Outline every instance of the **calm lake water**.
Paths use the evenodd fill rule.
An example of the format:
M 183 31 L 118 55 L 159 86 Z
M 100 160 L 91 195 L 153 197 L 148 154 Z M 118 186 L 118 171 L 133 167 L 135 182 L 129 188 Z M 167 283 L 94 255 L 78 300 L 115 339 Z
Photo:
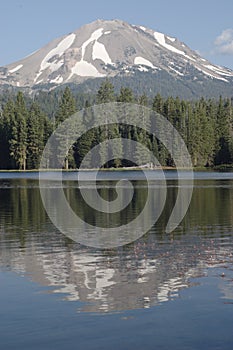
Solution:
M 128 245 L 112 249 L 101 250 L 83 246 L 71 240 L 58 231 L 50 221 L 42 205 L 39 188 L 38 173 L 0 173 L 0 349 L 6 350 L 11 349 L 65 350 L 120 349 L 124 350 L 171 349 L 210 349 L 233 350 L 233 173 L 201 172 L 195 173 L 194 189 L 191 204 L 187 214 L 177 229 L 171 234 L 165 234 L 165 228 L 176 199 L 179 188 L 175 171 L 165 172 L 167 181 L 167 197 L 164 209 L 157 223 L 143 237 Z M 126 171 L 122 172 L 103 172 L 99 175 L 97 187 L 101 197 L 114 200 L 116 180 L 130 178 L 134 186 L 134 198 L 121 216 L 117 215 L 111 217 L 112 225 L 129 222 L 142 210 L 148 191 L 158 191 L 159 182 L 153 180 L 153 172 L 148 173 L 152 180 L 148 186 L 140 171 Z M 65 173 L 64 178 L 64 192 L 73 210 L 90 223 L 101 226 L 106 225 L 106 217 L 103 213 L 93 210 L 85 204 L 81 196 L 76 173 Z M 50 187 L 56 189 L 56 172 L 44 174 Z M 93 185 L 89 178 L 91 172 L 86 172 L 86 181 L 82 184 L 92 192 Z M 183 172 L 184 180 L 187 173 Z

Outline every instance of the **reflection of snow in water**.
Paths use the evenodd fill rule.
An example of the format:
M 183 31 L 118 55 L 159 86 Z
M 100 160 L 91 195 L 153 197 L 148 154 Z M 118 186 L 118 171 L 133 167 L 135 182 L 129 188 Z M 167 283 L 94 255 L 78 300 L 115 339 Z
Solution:
M 66 300 L 86 302 L 81 311 L 103 312 L 126 309 L 143 308 L 148 308 L 160 303 L 165 302 L 177 297 L 182 289 L 190 286 L 192 278 L 202 276 L 209 267 L 215 267 L 224 261 L 232 264 L 232 256 L 229 238 L 221 241 L 223 246 L 215 245 L 212 240 L 207 239 L 205 243 L 187 246 L 181 241 L 165 244 L 157 244 L 150 248 L 150 243 L 146 244 L 135 243 L 131 248 L 120 255 L 115 251 L 107 253 L 91 253 L 82 249 L 78 250 L 66 249 L 65 246 L 54 247 L 53 251 L 46 249 L 46 242 L 41 242 L 40 236 L 35 234 L 24 250 L 19 249 L 20 244 L 16 241 L 7 242 L 1 242 L 1 249 L 0 262 L 1 266 L 8 266 L 17 272 L 29 275 L 33 280 L 43 285 L 54 287 L 53 293 L 63 293 Z M 228 299 L 233 297 L 231 290 L 233 284 L 229 282 L 226 286 L 221 285 L 220 289 Z

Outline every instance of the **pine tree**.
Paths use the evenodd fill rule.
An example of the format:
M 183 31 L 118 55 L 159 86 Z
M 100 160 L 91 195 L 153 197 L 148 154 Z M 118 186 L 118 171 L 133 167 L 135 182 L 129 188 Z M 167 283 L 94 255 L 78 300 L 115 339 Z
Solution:
M 139 95 L 138 103 L 143 106 L 148 106 L 148 97 L 144 94 L 140 96 Z
M 56 124 L 57 126 L 60 122 L 61 123 L 66 119 L 71 116 L 77 111 L 75 99 L 69 87 L 66 87 L 62 95 L 58 110 L 55 116 Z
M 15 117 L 12 123 L 12 133 L 10 141 L 10 154 L 15 161 L 18 166 L 19 170 L 26 170 L 27 147 L 27 126 L 28 110 L 27 112 L 24 96 L 22 92 L 18 92 L 15 105 Z
M 134 97 L 133 93 L 131 89 L 126 87 L 121 87 L 120 94 L 117 99 L 118 102 L 133 103 L 134 101 Z
M 45 145 L 45 135 L 46 117 L 41 111 L 39 107 L 36 103 L 33 103 L 30 108 L 28 120 L 27 125 L 28 129 L 27 140 L 27 165 L 28 169 L 35 169 L 39 168 L 41 156 Z
M 8 100 L 1 111 L 0 126 L 0 168 L 3 169 L 7 169 L 14 168 L 15 164 L 10 154 L 11 153 L 10 148 L 10 141 L 12 137 L 12 126 L 14 122 L 15 116 L 15 108 L 13 100 Z
M 163 107 L 164 103 L 163 99 L 159 93 L 155 96 L 155 97 L 153 101 L 152 107 L 154 111 L 160 114 L 164 113 L 163 112 Z
M 82 167 L 87 168 L 92 168 L 96 166 L 95 161 L 97 160 L 93 159 L 90 155 L 87 156 L 88 152 L 97 144 L 96 139 L 96 129 L 92 128 L 94 121 L 94 112 L 91 106 L 90 105 L 89 101 L 85 101 L 85 107 L 83 111 L 83 124 L 85 128 L 85 130 L 89 129 L 86 133 L 79 138 L 75 144 L 75 156 L 76 166 L 79 167 L 85 156 L 85 161 L 86 162 L 82 163 Z
M 143 165 L 148 164 L 151 162 L 151 158 L 150 151 L 148 145 L 149 141 L 149 137 L 147 138 L 146 138 L 144 130 L 137 128 L 137 133 L 136 138 L 135 136 L 137 142 L 136 145 L 135 154 L 136 164 L 139 166 Z
M 69 131 L 66 127 L 60 134 L 58 132 L 56 133 L 58 146 L 58 150 L 66 154 L 64 162 L 64 167 L 67 171 L 70 167 L 68 166 L 75 167 L 74 152 L 74 144 L 70 149 L 69 142 L 69 141 L 72 136 L 75 132 L 76 131 L 72 129 L 71 125 L 69 125 Z M 55 117 L 56 122 L 56 126 L 63 122 L 68 118 L 72 116 L 76 111 L 76 105 L 74 97 L 71 92 L 69 88 L 70 87 L 66 87 L 63 93 L 59 107 Z
M 217 137 L 216 156 L 215 160 L 217 164 L 226 164 L 231 162 L 233 154 L 232 152 L 233 136 L 232 115 L 233 115 L 231 103 L 230 99 L 224 100 L 220 97 L 218 106 L 217 115 L 216 131 Z
M 101 85 L 97 93 L 96 100 L 97 104 L 112 102 L 114 102 L 115 101 L 114 88 L 113 84 L 107 79 L 101 84 Z
M 114 126 L 107 125 L 107 124 L 98 128 L 98 132 L 99 136 L 98 139 L 98 143 L 102 143 L 100 146 L 99 162 L 105 167 L 107 167 L 109 163 L 105 164 L 107 159 L 109 158 L 109 153 L 110 151 L 107 146 L 103 141 L 107 141 L 110 137 L 110 129 Z M 112 83 L 107 79 L 101 84 L 101 85 L 97 93 L 96 100 L 97 104 L 107 103 L 116 101 L 115 100 L 114 87 Z

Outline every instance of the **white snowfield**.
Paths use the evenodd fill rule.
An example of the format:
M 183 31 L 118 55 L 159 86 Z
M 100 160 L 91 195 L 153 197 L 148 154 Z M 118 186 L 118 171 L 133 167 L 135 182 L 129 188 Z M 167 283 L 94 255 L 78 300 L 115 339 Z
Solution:
M 211 70 L 217 73 L 218 74 L 226 76 L 232 76 L 232 74 L 231 74 L 225 70 L 221 68 L 219 68 L 215 66 L 211 65 L 205 65 L 206 68 Z
M 93 32 L 88 40 L 84 42 L 81 48 L 82 52 L 82 59 L 80 60 L 84 60 L 84 57 L 87 46 L 94 41 L 97 41 L 103 34 L 103 28 L 100 28 Z
M 176 38 L 170 37 L 171 36 L 166 36 L 170 41 L 175 42 Z
M 49 67 L 50 67 L 51 70 L 57 70 L 55 69 L 57 68 L 53 69 L 54 64 L 56 68 L 56 64 L 52 63 L 49 62 L 50 59 L 55 56 L 62 56 L 66 50 L 70 48 L 74 41 L 76 36 L 74 33 L 72 33 L 65 38 L 53 49 L 48 53 L 42 61 L 41 64 L 41 69 L 42 71 Z M 59 66 L 59 63 L 57 63 L 57 66 Z
M 185 55 L 185 53 L 183 51 L 179 50 L 171 45 L 167 44 L 165 40 L 165 35 L 163 33 L 155 32 L 154 31 L 154 36 L 156 40 L 157 40 L 159 44 L 169 50 L 178 54 Z
M 106 64 L 111 64 L 113 63 L 104 45 L 104 44 L 98 42 L 98 40 L 103 34 L 103 28 L 99 28 L 91 34 L 90 38 L 83 43 L 81 49 L 82 54 L 81 55 L 81 61 L 77 62 L 71 69 L 71 73 L 67 80 L 68 80 L 75 74 L 79 76 L 86 77 L 103 77 L 106 75 L 101 73 L 100 73 L 94 65 L 88 62 L 84 59 L 87 46 L 93 42 L 94 42 L 92 53 L 92 59 L 94 60 L 99 59 L 105 63 Z
M 134 64 L 137 65 L 142 65 L 147 66 L 151 68 L 156 69 L 156 67 L 148 60 L 142 57 L 136 57 L 134 60 Z
M 104 45 L 105 44 L 100 43 L 97 41 L 96 40 L 93 47 L 92 58 L 93 60 L 98 59 L 102 60 L 105 64 L 111 64 L 113 63 Z
M 162 46 L 168 50 L 173 52 L 184 56 L 190 60 L 195 61 L 195 59 L 189 56 L 183 51 L 180 50 L 176 48 L 171 45 L 167 44 L 165 40 L 165 35 L 163 33 L 155 32 L 154 31 L 154 36 L 158 43 Z
M 60 75 L 59 75 L 54 79 L 50 80 L 50 84 L 51 83 L 59 84 L 63 82 L 63 77 Z
M 34 84 L 38 85 L 42 83 L 43 81 L 43 79 L 42 79 L 38 81 Z
M 146 28 L 143 26 L 139 26 L 140 29 L 144 31 L 146 31 Z
M 74 41 L 76 36 L 74 33 L 72 33 L 66 37 L 53 49 L 45 56 L 40 65 L 40 69 L 34 80 L 35 83 L 43 72 L 45 70 L 50 67 L 50 71 L 53 72 L 57 70 L 64 64 L 64 60 L 63 59 L 59 60 L 59 58 L 63 55 L 66 50 L 70 48 Z M 51 62 L 50 61 L 54 56 L 58 56 L 58 58 Z
M 178 75 L 183 76 L 185 75 L 176 69 L 170 66 L 169 65 L 169 69 L 176 73 Z
M 23 64 L 21 64 L 19 65 L 14 68 L 10 70 L 9 69 L 9 73 L 14 73 L 21 69 L 23 66 Z
M 227 79 L 214 75 L 199 67 L 196 67 L 196 69 L 200 71 L 206 75 L 212 78 L 213 78 L 224 81 L 225 82 L 229 83 L 229 81 Z
M 79 61 L 81 62 L 77 62 L 74 67 L 72 67 L 70 76 L 69 76 L 67 80 L 68 80 L 75 74 L 84 77 L 88 77 L 86 76 L 93 77 L 103 77 L 106 75 L 99 73 L 99 72 L 94 65 L 85 61 Z

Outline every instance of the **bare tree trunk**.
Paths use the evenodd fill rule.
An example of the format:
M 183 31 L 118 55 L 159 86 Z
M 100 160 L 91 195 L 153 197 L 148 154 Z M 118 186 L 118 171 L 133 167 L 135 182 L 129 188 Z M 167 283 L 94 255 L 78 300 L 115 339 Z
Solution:
M 65 158 L 65 170 L 68 170 L 69 169 L 68 156 Z
M 25 172 L 26 168 L 26 158 L 24 158 L 23 163 L 23 169 Z

